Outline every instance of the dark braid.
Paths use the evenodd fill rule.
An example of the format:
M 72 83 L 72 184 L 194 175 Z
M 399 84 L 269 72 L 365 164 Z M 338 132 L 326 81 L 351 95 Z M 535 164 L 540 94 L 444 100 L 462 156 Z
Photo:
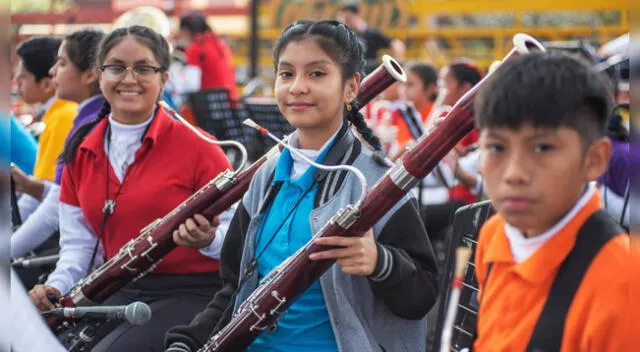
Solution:
M 85 72 L 90 69 L 94 69 L 96 61 L 95 57 L 97 52 L 99 43 L 105 35 L 103 31 L 92 29 L 84 29 L 75 32 L 65 37 L 66 48 L 67 54 L 72 62 L 78 69 L 81 72 Z M 92 95 L 100 94 L 100 89 L 98 81 L 97 80 L 91 84 L 91 91 Z
M 359 73 L 360 77 L 364 77 L 365 62 L 364 57 L 364 50 L 355 32 L 349 27 L 341 22 L 330 20 L 316 21 L 302 20 L 294 23 L 285 28 L 277 41 L 273 54 L 274 65 L 276 70 L 281 52 L 291 42 L 296 42 L 311 38 L 315 41 L 318 46 L 341 67 L 343 81 Z M 379 140 L 368 126 L 359 110 L 359 103 L 355 101 L 351 103 L 353 107 L 350 112 L 344 111 L 345 118 L 354 125 L 365 140 L 377 151 L 383 151 Z
M 72 162 L 75 156 L 75 153 L 79 146 L 83 141 L 88 133 L 101 121 L 109 115 L 111 111 L 111 107 L 109 103 L 105 100 L 102 108 L 98 114 L 96 119 L 83 125 L 78 128 L 75 132 L 69 139 L 65 145 L 63 152 L 59 155 L 59 161 L 65 164 L 68 164 Z
M 382 151 L 382 146 L 378 137 L 374 133 L 367 125 L 365 121 L 364 117 L 356 107 L 352 107 L 350 111 L 345 111 L 345 117 L 356 127 L 358 131 L 367 142 L 377 151 Z

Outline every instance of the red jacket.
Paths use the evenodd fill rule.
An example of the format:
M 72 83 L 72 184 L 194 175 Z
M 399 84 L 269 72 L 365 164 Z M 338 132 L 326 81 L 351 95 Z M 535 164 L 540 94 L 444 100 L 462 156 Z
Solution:
M 231 51 L 225 42 L 210 31 L 196 35 L 194 40 L 187 48 L 185 52 L 188 64 L 199 67 L 202 73 L 201 84 L 201 89 L 218 88 L 222 87 L 228 89 L 232 99 L 237 99 L 238 95 L 235 79 L 235 71 L 232 60 L 232 55 Z
M 65 166 L 61 186 L 60 201 L 70 205 L 80 207 L 85 219 L 95 234 L 99 234 L 104 215 L 102 211 L 106 196 L 107 171 L 109 175 L 109 199 L 116 199 L 115 212 L 109 217 L 101 240 L 107 259 L 114 257 L 122 246 L 139 235 L 140 230 L 155 220 L 163 217 L 221 172 L 231 167 L 221 149 L 199 138 L 182 123 L 170 117 L 162 108 L 158 108 L 155 116 L 143 138 L 142 144 L 135 154 L 135 160 L 127 169 L 122 186 L 108 161 L 103 147 L 108 119 L 102 120 L 80 145 L 72 163 Z M 196 249 L 177 247 L 160 262 L 154 273 L 194 273 L 218 271 L 219 262 L 202 254 Z

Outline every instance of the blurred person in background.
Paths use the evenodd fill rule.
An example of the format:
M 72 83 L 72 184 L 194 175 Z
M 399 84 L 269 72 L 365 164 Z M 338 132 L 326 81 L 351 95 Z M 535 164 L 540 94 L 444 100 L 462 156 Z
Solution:
M 441 181 L 448 190 L 444 197 L 439 198 L 439 202 L 428 203 L 423 209 L 423 218 L 428 233 L 436 248 L 440 248 L 452 230 L 453 218 L 455 212 L 459 207 L 476 202 L 482 191 L 482 180 L 479 176 L 479 153 L 476 146 L 479 136 L 477 131 L 473 130 L 459 142 L 457 146 L 447 155 L 441 164 Z M 482 79 L 482 72 L 472 61 L 465 59 L 458 59 L 442 70 L 440 74 L 442 78 L 441 102 L 444 107 L 443 116 L 446 116 L 446 112 L 475 85 Z M 434 122 L 428 121 L 427 124 L 433 126 Z
M 438 91 L 437 82 L 437 73 L 435 68 L 428 64 L 418 63 L 408 64 L 407 73 L 407 82 L 404 84 L 406 101 L 394 114 L 393 120 L 393 124 L 398 127 L 398 133 L 397 140 L 402 150 L 410 141 L 423 134 L 424 132 L 422 127 L 425 123 L 426 118 L 430 115 Z
M 398 61 L 403 60 L 406 49 L 404 43 L 397 39 L 392 39 L 385 36 L 377 29 L 370 27 L 364 18 L 360 15 L 360 8 L 357 3 L 347 2 L 340 9 L 337 15 L 337 20 L 344 23 L 355 30 L 364 48 L 365 60 L 365 73 L 369 74 L 377 67 L 378 63 L 377 59 L 379 50 L 384 49 L 390 49 L 390 55 Z
M 0 257 L 5 259 L 0 264 L 0 301 L 4 302 L 2 306 L 3 312 L 3 318 L 0 324 L 0 352 L 20 352 L 43 351 L 60 352 L 64 351 L 28 300 L 27 294 L 12 270 L 8 268 L 10 228 L 9 223 L 9 201 L 2 201 L 0 205 Z M 15 120 L 8 110 L 9 85 L 5 85 L 1 88 L 3 98 L 0 102 L 2 109 L 0 113 L 0 166 L 0 199 L 6 200 L 9 193 L 9 184 L 10 172 L 8 167 L 10 161 L 19 162 L 27 169 L 33 168 L 36 146 L 33 137 L 21 128 L 20 122 Z M 10 154 L 21 150 L 14 150 L 16 134 L 16 128 L 29 140 L 27 147 L 22 149 L 29 156 L 26 165 Z M 8 52 L 4 51 L 0 56 L 0 66 L 5 74 L 4 78 L 9 78 L 5 75 L 10 72 Z M 7 35 L 0 36 L 0 46 L 6 48 L 8 43 L 4 41 L 9 39 L 9 29 L 2 28 Z M 4 23 L 8 23 L 8 18 Z
M 471 60 L 465 59 L 458 59 L 446 68 L 443 80 L 445 91 L 442 103 L 446 106 L 451 107 L 482 79 L 483 76 L 481 71 Z M 474 129 L 458 143 L 456 148 L 459 154 L 463 156 L 468 152 L 467 148 L 478 142 L 479 136 L 478 132 Z
M 386 155 L 393 155 L 398 152 L 400 147 L 398 143 L 398 127 L 394 122 L 394 114 L 406 104 L 405 86 L 400 82 L 395 82 L 380 94 L 378 99 L 371 103 L 372 109 L 368 123 L 379 137 L 383 150 Z
M 180 16 L 180 24 L 179 31 L 176 35 L 176 46 L 184 49 L 187 64 L 199 68 L 201 73 L 199 89 L 221 88 L 225 88 L 229 91 L 231 99 L 237 99 L 238 95 L 236 84 L 235 70 L 232 59 L 232 53 L 225 41 L 216 35 L 207 23 L 205 16 L 201 12 L 189 11 Z
M 606 172 L 598 178 L 598 182 L 603 199 L 604 208 L 623 226 L 628 229 L 629 227 L 629 199 L 631 170 L 630 169 L 631 163 L 640 164 L 639 155 L 630 153 L 630 137 L 629 132 L 623 125 L 622 118 L 617 108 L 610 119 L 607 133 L 612 142 L 612 152 Z
M 95 64 L 95 53 L 100 41 L 105 34 L 101 31 L 90 29 L 85 29 L 72 33 L 65 37 L 59 48 L 56 62 L 50 70 L 52 81 L 56 89 L 56 94 L 59 98 L 78 103 L 77 113 L 69 137 L 81 126 L 95 120 L 104 103 L 104 98 L 100 91 Z M 43 187 L 43 201 L 34 212 L 11 237 L 11 258 L 23 256 L 42 245 L 58 230 L 59 222 L 58 214 L 60 186 L 63 165 L 58 161 L 54 181 L 44 181 L 27 177 L 23 174 L 19 176 L 27 183 L 39 183 L 28 188 Z M 29 290 L 35 282 L 24 282 Z M 57 238 L 55 244 L 57 253 Z M 19 173 L 19 169 L 14 172 Z
M 59 38 L 44 36 L 31 38 L 21 43 L 16 50 L 19 57 L 18 67 L 14 79 L 20 98 L 26 103 L 36 107 L 36 119 L 40 119 L 47 125 L 39 138 L 39 144 L 33 174 L 34 179 L 54 181 L 55 176 L 56 160 L 63 148 L 65 139 L 72 127 L 76 113 L 77 103 L 58 98 L 55 94 L 55 87 L 49 72 L 55 62 L 61 41 Z M 18 167 L 12 166 L 12 176 L 14 180 L 16 191 L 24 194 L 19 201 L 20 216 L 25 220 L 36 208 L 43 195 L 44 187 L 42 183 L 30 183 L 31 178 L 26 176 Z

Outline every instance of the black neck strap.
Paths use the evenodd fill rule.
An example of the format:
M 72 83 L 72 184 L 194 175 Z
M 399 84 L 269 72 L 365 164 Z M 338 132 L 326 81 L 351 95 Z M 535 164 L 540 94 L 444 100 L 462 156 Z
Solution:
M 560 351 L 567 314 L 585 274 L 594 258 L 604 246 L 615 236 L 624 232 L 622 228 L 603 210 L 599 210 L 586 221 L 578 233 L 574 247 L 562 264 L 552 286 L 540 316 L 537 322 L 527 348 L 531 352 L 545 352 Z
M 93 249 L 92 254 L 87 271 L 88 276 L 92 271 L 99 244 L 104 234 L 107 222 L 111 214 L 115 213 L 116 199 L 120 194 L 123 186 L 126 180 L 126 171 L 113 199 L 110 199 L 109 194 L 109 187 L 110 179 L 109 166 L 110 162 L 109 160 L 111 140 L 111 126 L 110 122 L 107 122 L 105 136 L 107 145 L 105 175 L 106 173 L 105 192 L 105 201 L 103 209 L 103 220 L 100 227 L 100 231 Z M 146 127 L 139 141 L 142 143 L 151 125 L 155 121 L 150 121 Z

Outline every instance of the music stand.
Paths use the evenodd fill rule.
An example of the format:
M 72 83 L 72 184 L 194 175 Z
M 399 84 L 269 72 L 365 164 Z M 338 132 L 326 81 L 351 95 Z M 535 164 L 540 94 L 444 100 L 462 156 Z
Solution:
M 222 88 L 216 88 L 214 89 L 208 89 L 188 94 L 188 101 L 194 114 L 198 126 L 215 137 L 219 140 L 234 140 L 244 145 L 245 147 L 250 148 L 258 132 L 242 123 L 244 116 L 239 104 L 230 99 L 229 90 Z M 230 147 L 223 148 L 233 166 L 238 167 L 239 155 L 237 149 Z
M 439 282 L 440 287 L 444 288 L 439 298 L 439 303 L 434 341 L 434 350 L 440 350 L 442 328 L 444 324 L 446 310 L 451 291 L 451 282 L 453 278 L 454 262 L 456 247 L 465 246 L 472 248 L 472 253 L 465 271 L 463 282 L 463 287 L 454 324 L 451 345 L 452 350 L 458 352 L 464 348 L 470 347 L 474 340 L 478 306 L 477 302 L 478 286 L 475 274 L 475 252 L 479 231 L 486 220 L 495 213 L 489 201 L 483 201 L 459 208 L 454 215 L 453 232 L 451 237 L 447 239 L 447 254 L 445 266 Z
M 244 106 L 250 118 L 263 127 L 269 130 L 274 135 L 280 138 L 291 133 L 295 130 L 283 116 L 274 100 L 269 98 L 248 97 L 244 102 Z M 263 150 L 262 154 L 267 152 L 270 148 L 274 146 L 276 142 L 272 140 L 268 137 L 258 133 L 255 143 Z

